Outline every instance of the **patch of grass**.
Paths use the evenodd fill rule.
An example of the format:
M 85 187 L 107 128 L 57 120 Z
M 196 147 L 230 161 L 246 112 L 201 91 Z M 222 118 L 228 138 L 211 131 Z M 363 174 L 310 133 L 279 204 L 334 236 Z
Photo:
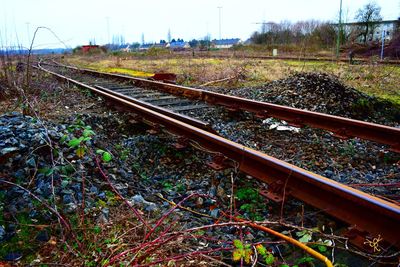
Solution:
M 143 78 L 151 77 L 155 74 L 153 73 L 151 73 L 140 71 L 125 68 L 109 67 L 98 67 L 100 68 L 88 67 L 90 68 L 99 71 L 104 72 L 117 73 L 122 74 L 126 74 L 131 76 L 140 77 L 145 77 Z
M 260 212 L 261 210 L 265 210 L 266 207 L 261 198 L 258 191 L 255 189 L 246 185 L 245 186 L 238 188 L 235 193 L 235 197 L 239 200 L 240 204 L 239 209 L 244 212 L 247 213 L 250 219 L 253 220 L 259 221 L 264 219 L 261 213 Z
M 178 81 L 186 85 L 195 87 L 210 81 L 226 78 L 232 76 L 239 69 L 244 68 L 247 74 L 245 78 L 241 79 L 235 83 L 219 83 L 213 84 L 210 86 L 235 88 L 246 87 L 257 87 L 273 80 L 285 78 L 295 72 L 303 71 L 306 72 L 323 72 L 334 75 L 339 77 L 340 81 L 346 85 L 354 88 L 369 95 L 385 99 L 394 103 L 400 104 L 400 91 L 397 86 L 400 82 L 400 66 L 394 65 L 351 65 L 342 62 L 340 63 L 325 61 L 268 60 L 231 58 L 195 58 L 189 57 L 159 58 L 133 57 L 119 61 L 120 67 L 116 66 L 115 57 L 105 56 L 98 58 L 93 58 L 73 56 L 66 59 L 69 63 L 104 71 L 122 73 L 142 77 L 147 77 L 153 73 L 162 71 L 166 72 L 170 72 L 178 74 Z M 134 70 L 132 69 L 141 70 L 143 73 Z
M 6 242 L 2 243 L 2 246 L 0 246 L 0 259 L 4 257 L 7 253 L 14 252 L 18 252 L 22 253 L 25 260 L 33 257 L 33 253 L 39 245 L 37 242 L 32 242 L 32 240 L 35 240 L 35 236 L 38 230 L 30 225 L 36 224 L 29 217 L 28 213 L 19 213 L 16 217 L 16 227 L 15 235 L 11 239 Z

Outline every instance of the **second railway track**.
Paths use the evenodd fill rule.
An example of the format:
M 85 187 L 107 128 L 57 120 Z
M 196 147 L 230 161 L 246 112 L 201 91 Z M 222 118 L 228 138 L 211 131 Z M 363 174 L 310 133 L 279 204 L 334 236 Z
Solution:
M 387 241 L 394 245 L 399 246 L 400 238 L 397 228 L 400 223 L 400 207 L 394 204 L 372 196 L 269 156 L 265 154 L 228 140 L 213 134 L 209 124 L 187 116 L 192 110 L 204 110 L 212 108 L 211 103 L 221 104 L 227 106 L 226 101 L 231 100 L 229 107 L 233 110 L 245 109 L 264 117 L 272 116 L 287 120 L 296 125 L 309 125 L 331 131 L 336 126 L 336 134 L 343 136 L 357 136 L 370 140 L 387 144 L 398 150 L 399 142 L 399 129 L 322 114 L 289 108 L 291 112 L 279 106 L 270 104 L 265 106 L 259 102 L 231 97 L 224 99 L 219 94 L 177 86 L 116 75 L 108 77 L 106 73 L 91 72 L 97 79 L 93 83 L 93 78 L 88 81 L 80 76 L 80 80 L 75 80 L 79 73 L 90 74 L 89 70 L 80 70 L 76 68 L 51 65 L 47 65 L 44 70 L 92 91 L 120 105 L 124 105 L 153 123 L 161 125 L 169 130 L 186 138 L 197 142 L 206 148 L 220 153 L 229 158 L 239 163 L 240 170 L 260 180 L 284 189 L 291 195 L 347 223 L 365 231 L 372 236 L 380 235 Z M 152 91 L 157 86 L 161 87 L 160 91 L 168 92 L 168 94 Z M 321 116 L 329 121 L 320 122 Z M 143 84 L 147 85 L 150 90 L 143 89 Z M 122 94 L 129 93 L 131 97 Z M 150 104 L 160 103 L 159 106 Z M 338 128 L 337 123 L 343 126 Z M 76 74 L 72 77 L 71 72 Z

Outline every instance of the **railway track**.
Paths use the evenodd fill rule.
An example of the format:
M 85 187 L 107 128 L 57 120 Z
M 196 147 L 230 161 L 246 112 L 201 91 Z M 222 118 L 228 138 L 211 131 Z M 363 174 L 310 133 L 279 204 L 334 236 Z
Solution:
M 221 94 L 209 91 L 142 79 L 123 75 L 104 73 L 87 69 L 79 69 L 75 67 L 62 65 L 58 65 L 58 69 L 63 66 L 66 70 L 72 70 L 98 77 L 106 77 L 114 79 L 114 81 L 121 81 L 129 84 L 127 88 L 120 89 L 111 87 L 108 92 L 119 96 L 129 94 L 129 91 L 133 91 L 138 87 L 149 89 L 154 91 L 147 91 L 148 94 L 155 94 L 147 99 L 145 95 L 140 95 L 133 93 L 132 98 L 144 100 L 146 103 L 157 105 L 156 102 L 151 103 L 152 100 L 159 101 L 158 98 L 167 97 L 182 97 L 187 99 L 196 100 L 198 104 L 192 108 L 207 108 L 207 104 L 224 106 L 231 111 L 247 111 L 255 114 L 261 118 L 267 118 L 272 117 L 286 121 L 291 125 L 297 127 L 309 127 L 322 129 L 331 132 L 336 136 L 343 139 L 355 137 L 387 145 L 394 151 L 400 152 L 400 128 L 397 128 L 356 120 L 294 108 Z M 106 89 L 106 86 L 99 85 L 95 82 L 90 85 L 99 88 Z M 174 106 L 168 108 L 174 112 Z M 181 112 L 186 110 L 175 110 Z M 188 104 L 190 109 L 192 104 Z
M 338 59 L 330 57 L 307 57 L 285 56 L 275 56 L 257 55 L 253 55 L 241 53 L 236 53 L 229 55 L 217 54 L 213 54 L 207 51 L 208 52 L 197 52 L 197 57 L 206 58 L 229 58 L 248 59 L 271 60 L 288 60 L 304 62 L 304 61 L 327 62 L 338 62 L 349 63 L 349 58 L 344 58 L 342 57 Z M 396 65 L 400 64 L 400 60 L 380 60 L 376 62 L 376 64 L 385 65 Z M 355 58 L 354 61 L 355 62 L 363 64 L 371 64 L 371 60 L 367 58 Z
M 90 90 L 104 97 L 119 106 L 123 106 L 147 120 L 187 139 L 195 141 L 210 150 L 218 152 L 222 155 L 237 162 L 240 170 L 268 184 L 275 189 L 273 193 L 277 198 L 284 199 L 288 194 L 301 200 L 357 228 L 357 233 L 352 239 L 361 245 L 366 238 L 381 236 L 392 245 L 400 247 L 400 234 L 397 228 L 400 223 L 400 207 L 394 204 L 367 194 L 305 170 L 252 149 L 223 138 L 213 133 L 208 124 L 192 118 L 182 113 L 191 111 L 211 108 L 211 104 L 220 104 L 228 107 L 232 110 L 238 110 L 242 109 L 253 112 L 263 117 L 272 116 L 287 120 L 296 125 L 302 124 L 309 125 L 327 130 L 333 130 L 333 126 L 326 122 L 320 122 L 321 118 L 327 120 L 335 125 L 346 126 L 345 131 L 341 130 L 341 136 L 356 136 L 389 145 L 394 149 L 398 149 L 400 137 L 400 130 L 395 128 L 306 111 L 213 93 L 201 90 L 119 75 L 111 75 L 104 73 L 78 69 L 74 67 L 51 65 L 39 65 L 40 69 L 82 87 Z M 81 78 L 79 81 L 59 73 L 70 74 L 71 71 L 90 74 L 92 78 L 87 80 Z M 127 84 L 123 88 L 121 82 Z M 156 103 L 163 103 L 157 107 Z M 160 93 L 154 92 L 156 88 Z M 93 81 L 93 75 L 97 78 Z

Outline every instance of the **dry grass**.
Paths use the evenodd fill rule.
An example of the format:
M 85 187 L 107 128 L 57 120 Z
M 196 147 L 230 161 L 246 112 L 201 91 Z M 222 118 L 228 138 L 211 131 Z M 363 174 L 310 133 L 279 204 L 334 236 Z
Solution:
M 398 87 L 400 83 L 400 66 L 392 65 L 350 65 L 345 63 L 283 60 L 238 59 L 228 58 L 198 58 L 186 57 L 182 58 L 142 59 L 132 57 L 119 59 L 116 57 L 106 56 L 93 58 L 93 57 L 72 56 L 65 59 L 68 63 L 100 70 L 119 72 L 117 68 L 131 71 L 123 72 L 134 76 L 145 77 L 151 73 L 160 72 L 170 72 L 178 74 L 178 83 L 190 86 L 199 86 L 205 83 L 230 77 L 235 77 L 226 82 L 213 84 L 213 86 L 217 86 L 237 88 L 244 87 L 257 87 L 273 80 L 285 78 L 294 72 L 304 71 L 307 72 L 324 72 L 338 76 L 343 83 L 360 91 L 365 93 L 389 100 L 396 103 L 400 104 L 400 91 Z

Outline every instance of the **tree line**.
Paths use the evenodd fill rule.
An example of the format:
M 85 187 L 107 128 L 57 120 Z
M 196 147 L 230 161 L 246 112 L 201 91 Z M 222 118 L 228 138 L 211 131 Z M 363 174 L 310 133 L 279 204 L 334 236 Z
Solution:
M 250 39 L 255 44 L 287 45 L 290 44 L 299 44 L 306 40 L 310 43 L 314 43 L 323 47 L 330 47 L 334 41 L 336 32 L 335 27 L 331 23 L 314 20 L 307 21 L 301 21 L 294 23 L 288 21 L 284 21 L 280 23 L 268 22 L 270 23 L 263 23 L 260 32 L 254 32 Z
M 273 22 L 263 23 L 260 31 L 254 32 L 251 36 L 251 41 L 256 44 L 283 45 L 288 45 L 292 44 L 297 45 L 307 43 L 307 45 L 314 45 L 324 48 L 334 47 L 339 34 L 340 43 L 343 44 L 358 42 L 366 44 L 367 42 L 374 41 L 373 37 L 379 27 L 379 23 L 382 19 L 380 6 L 373 2 L 368 3 L 357 11 L 354 19 L 356 23 L 352 25 L 347 24 L 339 26 L 338 22 L 310 20 L 306 21 L 300 21 L 293 23 L 289 21 L 285 21 L 278 23 Z M 397 25 L 397 33 L 399 30 Z

